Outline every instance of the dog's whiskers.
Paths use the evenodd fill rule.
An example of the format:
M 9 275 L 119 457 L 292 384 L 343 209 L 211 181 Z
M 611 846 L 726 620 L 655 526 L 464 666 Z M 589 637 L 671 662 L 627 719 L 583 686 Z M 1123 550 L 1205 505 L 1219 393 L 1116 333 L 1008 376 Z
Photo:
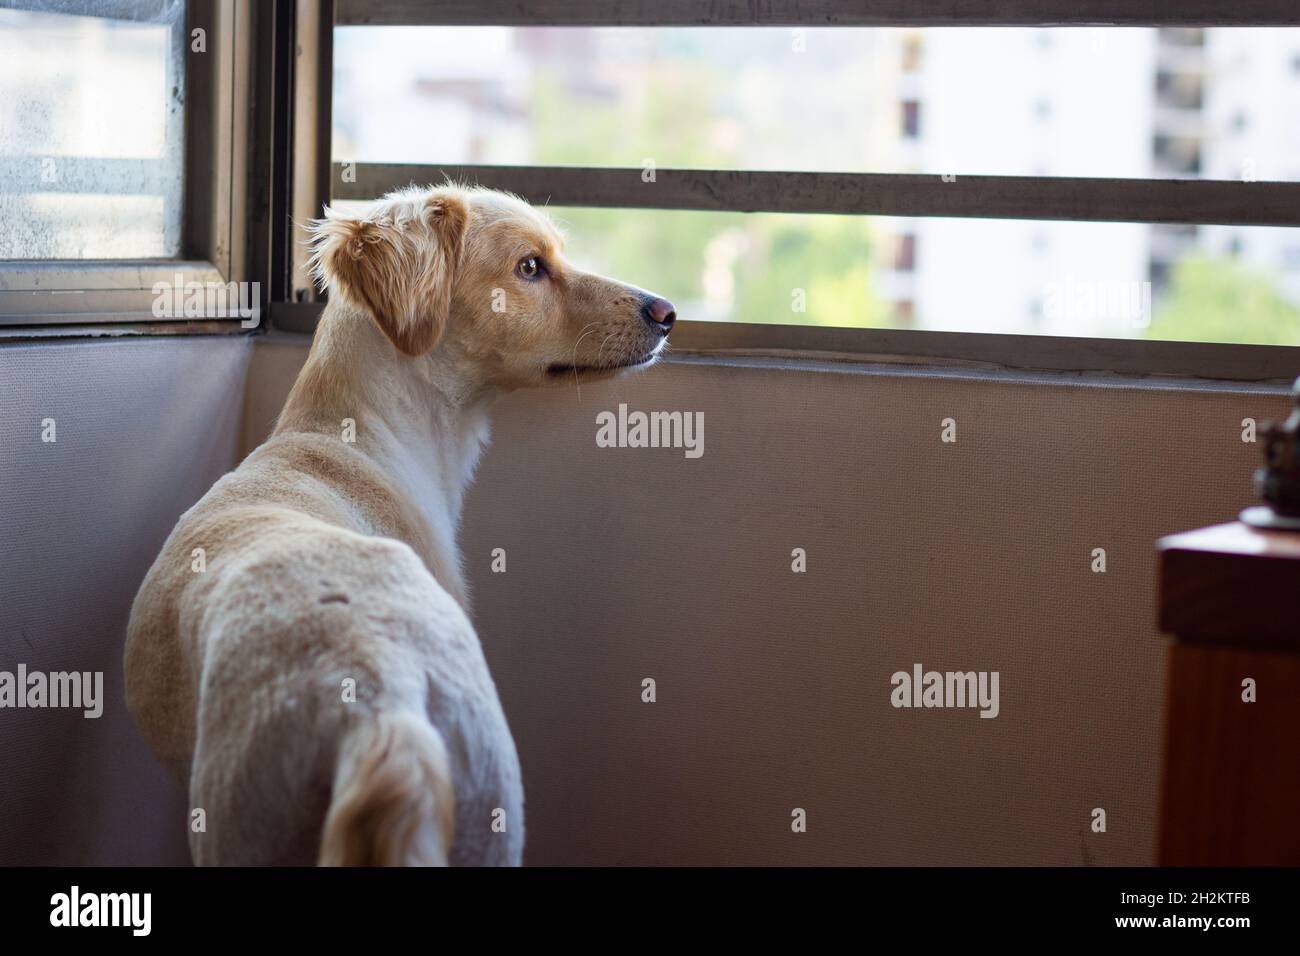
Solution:
M 581 399 L 580 372 L 578 367 L 577 354 L 578 347 L 583 338 L 598 327 L 599 323 L 588 323 L 581 331 L 574 344 L 573 349 L 573 366 L 578 399 Z
M 610 338 L 614 336 L 615 332 L 610 332 L 602 341 L 597 353 L 596 359 L 594 363 L 595 367 L 600 367 L 604 349 Z

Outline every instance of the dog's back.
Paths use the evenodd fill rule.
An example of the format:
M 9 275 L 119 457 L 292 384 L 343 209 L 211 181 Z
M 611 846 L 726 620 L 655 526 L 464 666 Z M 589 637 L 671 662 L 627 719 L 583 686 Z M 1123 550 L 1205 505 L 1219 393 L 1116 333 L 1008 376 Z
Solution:
M 184 516 L 146 578 L 133 608 L 126 649 L 127 701 L 154 750 L 190 788 L 192 852 L 199 864 L 433 864 L 449 862 L 517 862 L 522 848 L 522 802 L 517 757 L 476 637 L 465 613 L 409 546 L 368 532 L 369 516 L 357 510 L 356 480 L 365 481 L 365 464 L 329 455 L 329 469 L 348 471 L 349 495 L 332 492 L 333 475 L 302 467 L 304 446 L 326 438 L 291 436 L 265 445 Z M 494 809 L 503 809 L 516 832 L 490 834 Z

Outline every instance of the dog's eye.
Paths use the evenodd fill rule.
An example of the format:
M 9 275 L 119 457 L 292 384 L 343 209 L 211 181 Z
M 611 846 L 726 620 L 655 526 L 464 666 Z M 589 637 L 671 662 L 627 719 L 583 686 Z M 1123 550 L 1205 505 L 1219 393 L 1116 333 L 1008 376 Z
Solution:
M 520 276 L 525 279 L 531 280 L 539 278 L 543 273 L 543 267 L 541 261 L 535 257 L 526 257 L 519 262 L 517 266 L 517 271 Z

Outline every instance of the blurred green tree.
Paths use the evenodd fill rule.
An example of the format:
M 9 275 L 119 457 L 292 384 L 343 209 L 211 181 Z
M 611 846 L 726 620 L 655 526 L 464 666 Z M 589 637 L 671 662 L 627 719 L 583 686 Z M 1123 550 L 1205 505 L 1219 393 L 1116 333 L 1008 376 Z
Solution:
M 1162 340 L 1293 345 L 1300 344 L 1300 309 L 1283 298 L 1271 276 L 1231 259 L 1196 255 L 1181 260 L 1175 267 L 1170 284 L 1145 333 L 1147 338 Z

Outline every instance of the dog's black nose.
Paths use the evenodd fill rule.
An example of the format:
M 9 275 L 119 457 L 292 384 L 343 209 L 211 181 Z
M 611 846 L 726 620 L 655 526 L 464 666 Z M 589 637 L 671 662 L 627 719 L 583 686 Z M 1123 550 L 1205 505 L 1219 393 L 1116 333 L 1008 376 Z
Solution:
M 667 300 L 660 297 L 656 297 L 644 303 L 642 311 L 643 317 L 654 327 L 666 336 L 671 329 L 676 319 L 676 314 L 673 304 Z

